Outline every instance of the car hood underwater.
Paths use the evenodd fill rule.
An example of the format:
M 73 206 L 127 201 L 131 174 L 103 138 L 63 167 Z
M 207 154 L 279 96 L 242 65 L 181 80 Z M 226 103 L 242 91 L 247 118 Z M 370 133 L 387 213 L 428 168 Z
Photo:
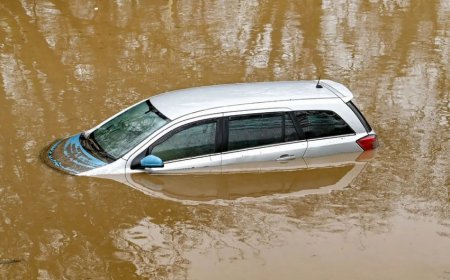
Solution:
M 65 173 L 68 173 L 74 175 L 100 167 L 109 164 L 95 157 L 84 149 L 80 142 L 80 137 L 81 133 L 68 137 L 68 138 L 56 141 L 52 143 L 45 149 L 43 151 L 41 155 L 42 160 L 49 166 Z

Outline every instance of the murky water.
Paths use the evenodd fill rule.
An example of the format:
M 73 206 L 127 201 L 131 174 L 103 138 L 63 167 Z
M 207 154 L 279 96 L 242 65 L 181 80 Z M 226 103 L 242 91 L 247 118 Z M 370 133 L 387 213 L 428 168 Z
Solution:
M 446 0 L 422 1 L 405 0 L 385 1 L 293 1 L 94 1 L 3 0 L 0 6 L 0 279 L 7 279 L 427 279 L 450 279 L 450 2 Z M 150 178 L 151 183 L 171 200 L 138 190 L 140 186 L 148 184 L 148 178 L 134 177 L 134 187 L 111 180 L 69 176 L 50 169 L 39 160 L 40 150 L 53 141 L 91 127 L 123 108 L 147 97 L 164 91 L 202 85 L 252 81 L 314 79 L 319 76 L 347 84 L 354 92 L 359 105 L 380 137 L 382 144 L 375 159 L 362 166 L 351 163 L 333 168 L 329 182 L 317 183 L 311 173 L 291 174 L 277 182 L 277 173 L 261 178 L 244 175 L 188 179 L 192 192 L 183 189 L 184 178 Z M 192 197 L 210 201 L 206 203 L 193 203 Z

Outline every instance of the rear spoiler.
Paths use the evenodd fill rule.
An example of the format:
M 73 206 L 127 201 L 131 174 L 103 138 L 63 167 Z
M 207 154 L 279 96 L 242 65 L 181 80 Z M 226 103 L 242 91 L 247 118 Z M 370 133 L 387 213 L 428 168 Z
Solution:
M 321 82 L 320 80 L 320 84 L 329 90 L 346 103 L 353 99 L 353 95 L 351 91 L 345 86 L 339 83 L 329 80 L 322 80 Z

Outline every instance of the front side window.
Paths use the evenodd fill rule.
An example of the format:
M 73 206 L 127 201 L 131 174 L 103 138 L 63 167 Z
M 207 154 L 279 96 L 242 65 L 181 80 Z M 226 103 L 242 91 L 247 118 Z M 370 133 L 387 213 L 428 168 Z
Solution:
M 331 111 L 323 111 L 315 110 L 313 111 L 298 111 L 294 113 L 298 122 L 302 128 L 305 135 L 307 139 L 310 139 L 336 136 L 350 134 L 354 134 L 354 131 L 350 127 L 340 116 L 335 113 Z
M 159 157 L 164 161 L 168 161 L 205 155 L 215 153 L 216 143 L 215 145 L 216 133 L 216 121 L 206 123 L 190 125 L 176 132 L 161 142 L 155 145 L 151 151 L 151 154 Z
M 298 140 L 299 139 L 293 123 L 288 114 L 281 114 L 276 113 L 272 114 L 257 114 L 253 115 L 229 117 L 228 120 L 228 140 L 227 147 L 229 151 L 279 143 Z
M 113 159 L 117 159 L 125 154 L 148 137 L 155 131 L 170 121 L 163 115 L 147 100 L 147 101 L 140 103 L 104 124 L 91 133 L 87 138 L 93 144 L 92 146 L 101 151 L 109 157 Z

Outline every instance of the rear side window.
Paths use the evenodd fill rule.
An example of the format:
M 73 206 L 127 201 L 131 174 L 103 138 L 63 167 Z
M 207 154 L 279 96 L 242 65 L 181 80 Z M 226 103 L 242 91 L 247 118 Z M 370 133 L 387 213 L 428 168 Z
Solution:
M 193 157 L 205 155 L 214 153 L 216 145 L 215 143 L 216 135 L 216 121 L 206 123 L 190 125 L 181 129 L 182 130 L 176 132 L 152 148 L 151 154 L 160 157 L 163 161 L 167 161 Z
M 229 151 L 279 143 L 298 140 L 299 138 L 293 122 L 288 114 L 275 113 L 273 114 L 257 114 L 253 115 L 229 117 L 228 120 L 228 137 L 227 148 Z
M 363 125 L 366 131 L 369 133 L 372 129 L 369 124 L 365 118 L 356 106 L 356 105 L 353 104 L 353 102 L 349 101 L 347 104 L 350 108 L 355 114 Z
M 323 111 L 316 110 L 312 111 L 298 111 L 294 113 L 298 122 L 303 130 L 306 138 L 310 139 L 328 137 L 350 134 L 354 134 L 354 131 L 350 127 L 340 116 L 335 113 L 331 111 Z

